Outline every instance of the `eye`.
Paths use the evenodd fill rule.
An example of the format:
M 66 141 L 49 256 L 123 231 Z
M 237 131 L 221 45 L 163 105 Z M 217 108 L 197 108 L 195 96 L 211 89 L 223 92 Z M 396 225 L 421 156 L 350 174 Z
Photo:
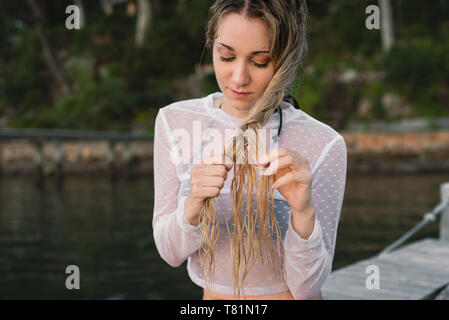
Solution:
M 268 63 L 264 64 L 259 64 L 253 61 L 251 61 L 256 67 L 263 68 L 267 67 Z M 233 57 L 229 58 L 221 57 L 219 58 L 223 61 L 231 61 L 235 58 Z
M 255 62 L 253 62 L 254 64 L 255 65 L 260 68 L 264 68 L 268 66 L 268 63 L 263 64 L 259 64 Z

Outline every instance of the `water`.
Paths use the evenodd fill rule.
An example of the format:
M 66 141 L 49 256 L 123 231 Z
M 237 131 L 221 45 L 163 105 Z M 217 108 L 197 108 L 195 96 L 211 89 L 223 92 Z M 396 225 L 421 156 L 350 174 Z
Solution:
M 57 188 L 54 179 L 45 180 L 44 189 L 39 189 L 30 178 L 4 178 L 0 179 L 0 299 L 202 299 L 202 289 L 193 284 L 188 277 L 185 262 L 180 268 L 172 268 L 161 259 L 154 245 L 152 233 L 153 184 L 152 177 L 144 177 L 130 181 L 122 180 L 111 183 L 108 178 L 88 177 L 66 177 L 62 189 Z M 449 173 L 430 175 L 400 175 L 396 176 L 368 175 L 348 176 L 344 203 L 338 231 L 334 265 L 334 269 L 376 254 L 420 221 L 424 213 L 432 209 L 439 201 L 439 184 L 449 180 Z M 80 272 L 80 290 L 67 290 L 65 284 L 68 275 L 65 271 L 68 265 L 78 265 Z M 411 241 L 426 237 L 438 237 L 438 223 L 432 223 L 414 236 Z

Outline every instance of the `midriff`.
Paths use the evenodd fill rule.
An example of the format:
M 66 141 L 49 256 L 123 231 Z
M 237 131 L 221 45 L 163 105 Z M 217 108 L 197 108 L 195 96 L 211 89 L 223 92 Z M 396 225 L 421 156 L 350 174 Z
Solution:
M 294 300 L 294 299 L 289 290 L 283 292 L 275 294 L 246 296 L 242 296 L 239 300 Z M 238 300 L 239 298 L 236 296 L 213 292 L 203 288 L 203 300 Z M 322 300 L 321 291 L 316 295 L 308 300 Z

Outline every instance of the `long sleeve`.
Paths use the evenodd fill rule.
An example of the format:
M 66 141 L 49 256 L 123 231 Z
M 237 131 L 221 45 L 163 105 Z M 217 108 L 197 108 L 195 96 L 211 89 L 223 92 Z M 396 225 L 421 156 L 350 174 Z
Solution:
M 293 230 L 291 216 L 284 241 L 284 260 L 287 278 L 287 285 L 295 299 L 307 299 L 317 295 L 331 271 L 332 267 L 338 223 L 341 211 L 344 195 L 346 181 L 347 155 L 346 145 L 342 136 L 338 135 L 324 148 L 312 171 L 313 178 L 311 195 L 315 210 L 315 220 L 313 232 L 308 239 L 303 239 Z
M 189 223 L 184 213 L 184 204 L 187 196 L 178 197 L 181 182 L 177 175 L 176 167 L 171 157 L 172 150 L 176 150 L 172 154 L 177 154 L 177 150 L 174 142 L 171 137 L 169 126 L 163 110 L 160 110 L 156 118 L 155 127 L 153 158 L 154 174 L 154 208 L 152 224 L 153 228 L 153 234 L 156 246 L 161 257 L 170 265 L 174 267 L 178 267 L 191 255 L 200 248 L 201 238 L 200 226 L 194 226 Z

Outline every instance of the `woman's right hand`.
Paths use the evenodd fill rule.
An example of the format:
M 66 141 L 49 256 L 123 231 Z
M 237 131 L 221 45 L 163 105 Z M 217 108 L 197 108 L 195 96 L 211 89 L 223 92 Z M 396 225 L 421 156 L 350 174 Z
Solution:
M 205 199 L 218 196 L 227 178 L 227 172 L 232 169 L 233 165 L 230 161 L 225 161 L 225 156 L 223 155 L 202 159 L 200 164 L 193 165 L 190 175 L 191 181 L 190 193 L 185 202 L 185 214 L 187 219 L 192 225 L 197 226 L 199 223 L 201 210 L 203 209 Z

